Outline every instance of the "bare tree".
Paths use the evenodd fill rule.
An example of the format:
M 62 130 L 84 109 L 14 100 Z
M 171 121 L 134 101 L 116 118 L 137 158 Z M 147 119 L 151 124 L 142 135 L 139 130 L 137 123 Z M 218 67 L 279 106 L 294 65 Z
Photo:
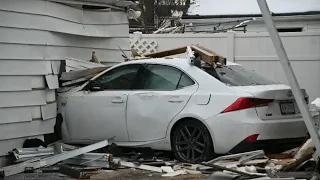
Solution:
M 161 27 L 165 24 L 171 19 L 172 11 L 176 10 L 181 11 L 185 14 L 187 11 L 190 5 L 190 0 L 139 0 L 139 9 L 141 12 L 140 22 L 142 26 L 155 26 L 155 28 L 157 28 Z

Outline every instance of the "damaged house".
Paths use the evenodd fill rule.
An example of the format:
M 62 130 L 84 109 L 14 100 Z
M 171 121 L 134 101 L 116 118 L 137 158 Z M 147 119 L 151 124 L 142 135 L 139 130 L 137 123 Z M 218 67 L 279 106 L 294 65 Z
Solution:
M 0 5 L 0 115 L 0 166 L 6 165 L 7 161 L 4 156 L 12 149 L 22 147 L 24 141 L 28 138 L 35 138 L 44 139 L 44 134 L 52 133 L 54 129 L 57 108 L 55 91 L 59 88 L 58 79 L 60 64 L 66 57 L 70 57 L 90 60 L 93 49 L 97 57 L 101 63 L 111 65 L 123 61 L 121 56 L 122 52 L 129 51 L 129 34 L 127 14 L 123 7 L 129 4 L 112 1 L 82 1 L 16 0 L 1 0 Z

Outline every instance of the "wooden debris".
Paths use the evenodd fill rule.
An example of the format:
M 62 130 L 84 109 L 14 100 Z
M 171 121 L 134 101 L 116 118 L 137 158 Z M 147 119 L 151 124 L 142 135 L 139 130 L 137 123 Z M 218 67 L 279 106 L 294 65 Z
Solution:
M 262 166 L 266 165 L 269 160 L 270 159 L 257 159 L 253 160 L 243 163 L 243 165 L 250 165 L 248 166 L 252 165 L 257 166 Z
M 315 149 L 315 147 L 311 139 L 308 139 L 302 146 L 299 150 L 295 155 L 294 158 L 297 159 L 301 159 L 309 154 L 314 153 Z
M 114 163 L 121 166 L 127 167 L 140 169 L 145 170 L 157 172 L 161 172 L 160 173 L 164 171 L 159 167 L 145 165 L 141 164 L 137 164 L 130 162 L 119 160 L 114 160 Z
M 246 176 L 252 178 L 264 177 L 267 175 L 254 174 L 241 171 L 234 169 L 221 166 L 220 166 L 213 164 L 202 163 L 202 165 L 212 167 L 217 170 L 227 171 L 235 173 L 241 175 Z
M 289 164 L 283 165 L 283 166 L 282 170 L 285 171 L 289 170 L 308 160 L 312 158 L 313 152 L 312 154 L 308 154 L 303 157 L 302 157 L 299 159 L 293 159 L 295 160 L 291 163 L 287 163 Z
M 266 154 L 265 156 L 271 159 L 289 159 L 294 157 L 294 155 L 290 154 Z
M 69 81 L 78 79 L 83 78 L 88 76 L 92 76 L 91 77 L 96 75 L 109 68 L 110 67 L 104 66 L 106 67 L 94 67 L 90 69 L 76 70 L 78 71 L 63 72 L 59 80 L 65 81 Z
M 90 176 L 98 174 L 97 170 L 99 170 L 99 168 L 90 169 L 82 168 L 78 168 L 65 165 L 60 165 L 59 168 L 59 172 L 63 174 L 67 175 L 74 178 L 81 179 L 90 179 Z
M 161 166 L 161 170 L 162 168 L 163 172 L 170 173 L 176 172 L 171 168 L 173 167 L 167 166 Z
M 183 170 L 179 170 L 171 173 L 167 173 L 160 176 L 167 177 L 172 177 L 180 175 L 183 175 L 188 174 Z

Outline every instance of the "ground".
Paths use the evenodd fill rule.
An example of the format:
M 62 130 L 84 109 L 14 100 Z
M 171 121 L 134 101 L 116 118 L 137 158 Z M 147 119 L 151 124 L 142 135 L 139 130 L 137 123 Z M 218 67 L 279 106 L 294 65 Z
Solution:
M 138 170 L 140 169 L 120 169 L 110 172 L 100 172 L 97 176 L 93 176 L 89 179 L 96 180 L 197 180 L 206 179 L 210 176 L 206 174 L 194 175 L 182 175 L 174 177 L 163 177 L 162 178 L 161 173 L 156 173 L 148 171 Z M 44 173 L 38 172 L 40 173 L 24 173 L 4 178 L 4 180 L 72 180 L 74 179 L 59 173 Z

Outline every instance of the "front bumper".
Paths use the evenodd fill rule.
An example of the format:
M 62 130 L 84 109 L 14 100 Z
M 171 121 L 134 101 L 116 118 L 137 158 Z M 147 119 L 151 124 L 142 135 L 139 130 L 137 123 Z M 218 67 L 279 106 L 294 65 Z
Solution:
M 239 153 L 257 150 L 264 150 L 266 154 L 267 153 L 280 153 L 290 149 L 292 149 L 301 145 L 302 145 L 305 140 L 307 140 L 307 137 L 304 137 L 300 138 L 280 139 L 264 140 L 260 140 L 252 141 L 248 142 L 244 140 L 237 145 L 228 152 L 232 154 L 236 153 Z

